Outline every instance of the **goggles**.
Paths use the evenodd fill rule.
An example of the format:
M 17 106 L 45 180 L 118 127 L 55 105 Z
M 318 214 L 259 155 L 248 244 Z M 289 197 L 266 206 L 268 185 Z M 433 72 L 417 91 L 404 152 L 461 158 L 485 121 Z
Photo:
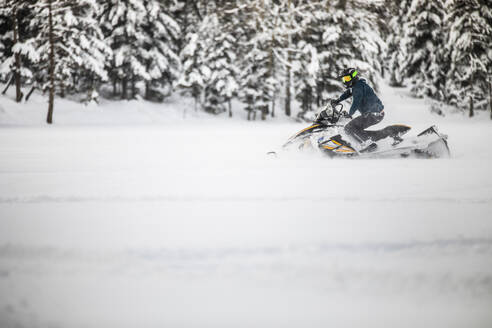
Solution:
M 347 75 L 342 77 L 343 82 L 350 82 L 352 79 L 353 78 L 358 74 L 358 71 L 355 71 L 351 74 L 353 75 Z

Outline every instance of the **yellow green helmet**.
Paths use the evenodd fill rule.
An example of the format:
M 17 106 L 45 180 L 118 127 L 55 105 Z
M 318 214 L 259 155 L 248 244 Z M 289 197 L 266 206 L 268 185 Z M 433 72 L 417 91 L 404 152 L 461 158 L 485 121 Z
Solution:
M 359 78 L 357 69 L 353 68 L 346 68 L 348 69 L 344 69 L 340 75 L 339 78 L 341 78 L 346 88 L 349 88 L 353 86 L 354 82 L 356 82 Z

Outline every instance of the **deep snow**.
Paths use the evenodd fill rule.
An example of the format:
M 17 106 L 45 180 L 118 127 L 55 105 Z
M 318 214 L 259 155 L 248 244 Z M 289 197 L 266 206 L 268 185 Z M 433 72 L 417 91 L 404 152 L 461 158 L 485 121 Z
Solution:
M 381 97 L 386 107 L 386 118 L 380 125 L 399 122 L 413 126 L 413 135 L 435 123 L 448 137 L 453 158 L 438 160 L 397 159 L 385 160 L 331 160 L 314 156 L 287 156 L 273 160 L 264 155 L 306 124 L 294 123 L 285 118 L 264 122 L 248 122 L 241 118 L 211 118 L 193 111 L 191 102 L 176 98 L 163 105 L 135 102 L 106 102 L 99 106 L 82 107 L 69 101 L 58 101 L 55 110 L 55 126 L 44 126 L 46 102 L 38 96 L 29 104 L 17 105 L 8 97 L 0 97 L 0 327 L 425 327 L 490 327 L 492 323 L 492 162 L 492 123 L 484 112 L 471 120 L 461 114 L 449 114 L 443 118 L 430 113 L 426 101 L 409 98 L 405 90 L 383 87 Z M 244 116 L 236 107 L 236 116 Z

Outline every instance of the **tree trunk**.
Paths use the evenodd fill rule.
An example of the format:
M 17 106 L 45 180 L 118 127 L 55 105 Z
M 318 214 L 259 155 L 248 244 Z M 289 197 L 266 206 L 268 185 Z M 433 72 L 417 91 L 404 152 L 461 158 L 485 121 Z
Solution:
M 124 78 L 123 76 L 122 85 L 122 90 L 121 99 L 127 99 L 127 80 L 126 75 Z
M 50 46 L 49 65 L 50 84 L 49 99 L 49 103 L 47 119 L 47 124 L 52 124 L 53 117 L 54 103 L 55 88 L 54 73 L 55 60 L 54 45 L 53 28 L 52 11 L 52 0 L 48 0 L 49 16 L 49 42 Z
M 24 100 L 28 101 L 29 99 L 36 87 L 34 86 L 33 85 L 31 89 L 26 96 L 26 99 Z
M 291 114 L 291 60 L 291 51 L 287 49 L 287 74 L 286 79 L 287 77 L 286 86 L 286 93 L 285 110 L 285 114 L 288 116 L 292 115 Z M 290 48 L 292 44 L 292 37 L 290 33 L 289 32 L 287 48 Z M 288 3 L 288 11 L 290 11 L 291 5 L 291 0 L 289 0 Z M 290 25 L 291 29 L 293 26 L 292 20 L 290 24 Z M 292 16 L 291 19 L 293 19 Z
M 21 85 L 21 64 L 20 55 L 17 51 L 14 55 L 15 59 L 15 70 L 14 75 L 15 73 L 16 95 L 16 102 L 21 102 L 22 98 Z M 13 17 L 14 23 L 14 30 L 13 43 L 14 45 L 18 43 L 19 41 L 18 21 L 17 14 L 17 5 L 14 5 Z
M 287 74 L 286 91 L 285 110 L 285 114 L 288 116 L 292 115 L 291 114 L 291 70 L 290 66 L 288 66 L 287 69 Z M 290 54 L 289 52 L 288 59 L 289 64 L 290 64 Z
M 471 95 L 470 98 L 470 102 L 469 113 L 469 117 L 473 117 L 474 115 L 473 101 L 473 97 Z
M 232 108 L 231 99 L 228 100 L 229 118 L 230 117 L 234 116 L 233 115 L 232 112 Z
M 5 94 L 10 86 L 11 86 L 15 79 L 15 74 L 12 74 L 12 75 L 7 84 L 5 88 L 2 93 L 4 96 Z
M 136 99 L 137 91 L 135 79 L 135 77 L 133 77 L 132 80 L 132 99 Z
M 151 82 L 147 81 L 145 83 L 145 99 L 150 100 L 150 83 Z
M 272 103 L 271 116 L 272 118 L 275 117 L 275 95 L 273 95 L 272 99 Z
M 249 121 L 251 120 L 254 109 L 253 104 L 252 96 L 248 96 L 247 101 L 247 112 L 248 110 L 247 120 Z
M 273 32 L 272 34 L 271 45 L 270 49 L 269 58 L 269 75 L 270 77 L 274 77 L 275 73 L 274 56 L 273 48 L 275 43 L 275 39 L 273 36 Z M 275 94 L 275 89 L 272 93 L 271 118 L 275 117 L 275 99 L 276 95 Z
M 395 87 L 400 87 L 402 86 L 397 80 L 395 73 L 395 71 L 393 70 L 390 77 L 390 86 Z
M 490 75 L 489 82 L 489 101 L 490 113 L 490 117 L 492 121 L 492 75 Z
M 59 93 L 59 94 L 61 98 L 65 98 L 65 86 L 62 78 L 60 81 L 59 90 L 60 88 Z
M 117 80 L 115 77 L 113 80 L 113 97 L 116 97 L 117 93 Z

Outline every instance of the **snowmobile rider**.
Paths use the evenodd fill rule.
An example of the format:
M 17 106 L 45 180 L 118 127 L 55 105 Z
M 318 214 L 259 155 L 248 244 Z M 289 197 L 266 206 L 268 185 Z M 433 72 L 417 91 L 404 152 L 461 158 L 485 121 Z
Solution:
M 337 99 L 331 100 L 331 105 L 334 106 L 347 99 L 351 96 L 354 98 L 348 114 L 351 118 L 357 110 L 362 114 L 348 122 L 344 129 L 347 134 L 352 137 L 360 143 L 364 145 L 370 138 L 365 129 L 382 121 L 384 117 L 384 107 L 381 101 L 377 96 L 372 88 L 367 84 L 365 79 L 359 79 L 358 72 L 355 68 L 350 68 L 343 70 L 339 78 L 341 78 L 347 90 Z M 371 147 L 377 147 L 374 142 Z

